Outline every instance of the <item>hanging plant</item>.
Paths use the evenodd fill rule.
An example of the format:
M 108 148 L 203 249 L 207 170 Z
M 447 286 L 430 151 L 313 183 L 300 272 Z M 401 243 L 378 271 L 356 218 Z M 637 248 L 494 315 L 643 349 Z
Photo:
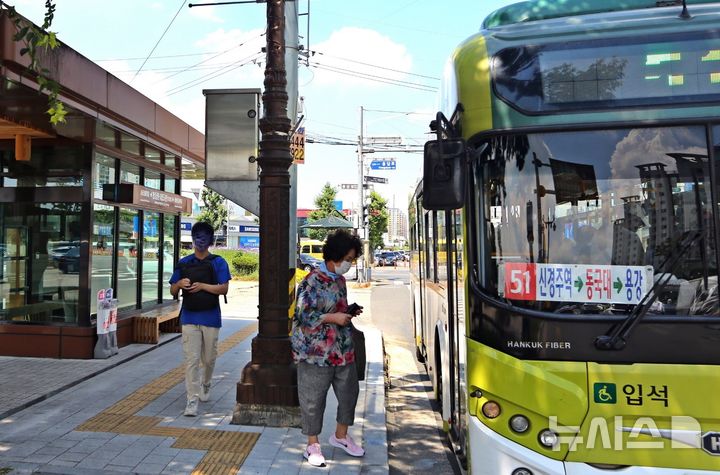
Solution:
M 0 1 L 0 9 L 5 11 L 17 30 L 12 40 L 20 42 L 25 46 L 19 51 L 22 56 L 28 56 L 30 62 L 28 69 L 34 73 L 39 87 L 39 92 L 46 92 L 48 96 L 48 111 L 49 119 L 52 124 L 64 123 L 67 111 L 59 98 L 60 84 L 52 78 L 50 70 L 40 65 L 38 52 L 46 52 L 57 47 L 58 43 L 55 32 L 49 31 L 54 17 L 56 6 L 52 0 L 46 0 L 45 5 L 46 9 L 43 24 L 39 29 L 33 23 L 26 20 L 17 13 L 14 7 Z

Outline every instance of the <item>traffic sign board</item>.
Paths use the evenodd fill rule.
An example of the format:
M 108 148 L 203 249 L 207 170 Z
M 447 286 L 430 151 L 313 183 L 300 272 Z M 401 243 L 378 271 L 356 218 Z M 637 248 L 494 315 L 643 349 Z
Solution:
M 382 159 L 378 160 L 373 160 L 370 165 L 370 168 L 374 170 L 396 170 L 396 161 L 393 159 Z
M 351 190 L 358 189 L 358 184 L 341 184 L 340 187 L 344 190 Z
M 704 450 L 712 455 L 720 455 L 720 432 L 709 432 L 702 435 L 702 445 Z
M 369 176 L 365 176 L 364 178 L 366 182 L 378 183 L 382 184 L 386 184 L 388 183 L 388 179 L 386 178 Z

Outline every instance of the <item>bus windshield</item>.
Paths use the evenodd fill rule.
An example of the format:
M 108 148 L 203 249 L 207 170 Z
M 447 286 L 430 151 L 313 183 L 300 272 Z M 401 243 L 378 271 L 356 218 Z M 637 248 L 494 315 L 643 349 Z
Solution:
M 499 136 L 491 138 L 474 167 L 474 208 L 479 216 L 476 230 L 480 271 L 478 277 L 483 288 L 521 307 L 554 312 L 612 314 L 627 314 L 649 292 L 655 281 L 664 275 L 670 278 L 649 313 L 669 315 L 718 315 L 716 246 L 712 215 L 711 186 L 706 129 L 701 126 L 641 128 Z M 689 235 L 700 235 L 683 248 Z M 671 262 L 677 253 L 682 253 L 682 259 Z

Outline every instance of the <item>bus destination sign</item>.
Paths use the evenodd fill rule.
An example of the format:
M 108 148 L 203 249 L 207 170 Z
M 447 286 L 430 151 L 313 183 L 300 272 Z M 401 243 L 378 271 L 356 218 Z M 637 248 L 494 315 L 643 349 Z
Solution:
M 508 263 L 504 264 L 504 285 L 501 290 L 506 298 L 516 300 L 598 303 L 637 304 L 648 292 L 653 284 L 653 268 L 648 266 L 551 264 Z

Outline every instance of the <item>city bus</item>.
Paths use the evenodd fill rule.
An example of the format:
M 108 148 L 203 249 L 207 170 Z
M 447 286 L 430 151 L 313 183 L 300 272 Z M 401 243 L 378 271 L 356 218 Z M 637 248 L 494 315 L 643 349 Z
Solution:
M 720 228 L 720 3 L 635 0 L 536 1 L 508 5 L 485 18 L 480 31 L 457 47 L 445 69 L 438 115 L 430 126 L 437 136 L 425 145 L 423 178 L 410 202 L 412 319 L 418 359 L 425 363 L 453 449 L 472 475 L 720 474 L 720 312 L 718 308 L 718 239 Z

